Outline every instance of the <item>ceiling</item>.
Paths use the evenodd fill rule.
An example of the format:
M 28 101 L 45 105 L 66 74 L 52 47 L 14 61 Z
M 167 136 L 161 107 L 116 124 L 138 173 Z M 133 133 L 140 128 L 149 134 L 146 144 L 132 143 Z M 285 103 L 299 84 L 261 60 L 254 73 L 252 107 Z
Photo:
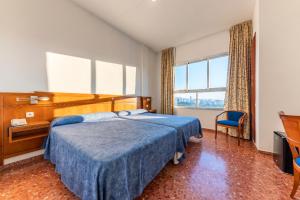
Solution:
M 89 11 L 113 26 L 137 40 L 147 45 L 156 51 L 173 46 L 177 46 L 221 31 L 228 30 L 230 26 L 252 18 L 254 7 L 254 0 L 156 0 L 156 3 L 151 0 L 72 0 L 80 6 Z

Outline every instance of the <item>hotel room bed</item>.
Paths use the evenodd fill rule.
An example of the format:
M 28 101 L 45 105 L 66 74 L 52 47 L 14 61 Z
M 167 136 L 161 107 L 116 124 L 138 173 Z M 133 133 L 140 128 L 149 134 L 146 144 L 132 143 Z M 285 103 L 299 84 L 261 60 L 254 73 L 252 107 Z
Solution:
M 190 137 L 194 136 L 195 137 L 202 137 L 202 131 L 201 124 L 198 118 L 193 117 L 179 116 L 172 115 L 158 114 L 146 112 L 145 110 L 141 109 L 137 110 L 129 111 L 122 111 L 117 114 L 120 118 L 149 123 L 161 125 L 174 128 L 176 129 L 178 133 L 178 137 L 181 137 L 181 139 L 177 139 L 183 144 L 179 145 L 178 144 L 177 152 L 181 152 L 184 153 L 185 147 L 186 147 Z
M 45 154 L 45 158 L 50 160 L 56 167 L 56 171 L 61 175 L 61 179 L 66 186 L 81 199 L 88 200 L 98 200 L 119 199 L 123 200 L 132 199 L 140 195 L 146 186 L 174 156 L 176 152 L 177 133 L 175 129 L 171 127 L 137 121 L 123 119 L 114 117 L 96 122 L 83 122 L 86 120 L 80 120 L 79 116 L 74 116 L 73 119 L 63 118 L 52 123 L 52 127 L 46 143 Z

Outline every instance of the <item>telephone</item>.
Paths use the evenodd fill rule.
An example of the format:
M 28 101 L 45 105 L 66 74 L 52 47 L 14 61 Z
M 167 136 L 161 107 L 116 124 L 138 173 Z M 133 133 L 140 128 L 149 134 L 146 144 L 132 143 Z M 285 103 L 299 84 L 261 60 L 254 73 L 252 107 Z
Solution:
M 26 119 L 12 119 L 11 122 L 11 126 L 15 127 L 18 126 L 22 126 L 27 125 L 27 123 Z

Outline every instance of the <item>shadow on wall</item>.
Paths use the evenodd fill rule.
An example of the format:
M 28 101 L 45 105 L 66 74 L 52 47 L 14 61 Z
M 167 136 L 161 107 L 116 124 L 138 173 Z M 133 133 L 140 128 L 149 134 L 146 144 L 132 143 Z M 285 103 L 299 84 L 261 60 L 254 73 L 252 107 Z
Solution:
M 93 61 L 90 59 L 61 54 L 50 52 L 46 52 L 46 62 L 48 85 L 48 91 L 53 92 L 87 93 L 107 94 L 118 95 L 135 95 L 137 90 L 137 67 L 124 65 L 116 63 L 106 62 L 97 60 Z

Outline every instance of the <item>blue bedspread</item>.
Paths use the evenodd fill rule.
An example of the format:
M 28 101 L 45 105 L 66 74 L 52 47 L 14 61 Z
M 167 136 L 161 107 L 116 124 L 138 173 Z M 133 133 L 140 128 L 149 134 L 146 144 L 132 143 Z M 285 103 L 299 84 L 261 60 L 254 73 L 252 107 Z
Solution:
M 116 118 L 113 119 L 99 122 L 85 123 L 81 123 L 52 127 L 48 138 L 46 144 L 45 158 L 49 160 L 56 165 L 56 170 L 61 176 L 62 181 L 71 191 L 84 200 L 127 200 L 132 199 L 140 195 L 146 186 L 160 171 L 165 166 L 168 161 L 172 159 L 176 151 L 177 134 L 175 129 L 170 127 Z
M 175 128 L 176 129 L 178 134 L 177 151 L 180 152 L 184 152 L 184 150 L 187 145 L 188 141 L 191 136 L 198 136 L 202 137 L 202 131 L 200 122 L 198 118 L 193 117 L 179 116 L 171 115 L 157 114 L 149 113 L 145 112 L 147 113 L 138 114 L 134 115 L 120 116 L 121 118 L 135 120 L 149 123 L 162 125 Z

